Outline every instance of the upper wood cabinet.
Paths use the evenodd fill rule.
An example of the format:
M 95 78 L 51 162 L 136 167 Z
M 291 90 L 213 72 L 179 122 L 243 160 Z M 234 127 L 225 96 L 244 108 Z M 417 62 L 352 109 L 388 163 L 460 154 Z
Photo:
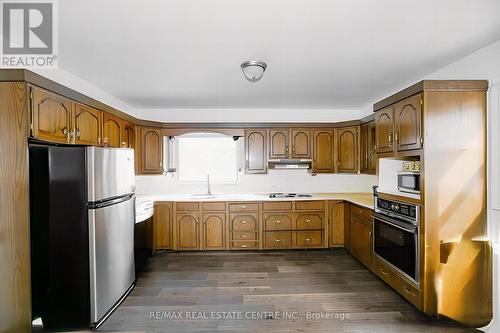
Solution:
M 32 126 L 32 136 L 38 139 L 42 140 L 65 143 L 71 143 L 73 139 L 72 136 L 72 126 L 73 120 L 71 105 L 71 100 L 45 90 L 32 86 L 31 89 L 31 104 Z
M 200 248 L 200 244 L 198 228 L 199 220 L 199 212 L 178 212 L 176 215 L 176 225 L 177 231 L 176 235 L 177 243 L 177 250 L 197 250 Z
M 74 131 L 75 143 L 80 144 L 84 144 L 96 146 L 100 146 L 102 143 L 102 125 L 103 123 L 102 112 L 98 110 L 88 106 L 78 103 L 74 103 Z
M 154 250 L 173 249 L 172 238 L 172 202 L 156 202 L 154 209 L 153 224 Z
M 163 134 L 162 129 L 154 128 L 140 127 L 140 150 L 141 158 L 140 169 L 140 173 L 147 174 L 160 174 L 164 172 L 163 165 Z
M 357 173 L 359 169 L 358 162 L 358 137 L 359 127 L 355 126 L 352 127 L 340 128 L 336 130 L 337 136 L 337 148 L 336 150 L 337 154 L 337 171 L 340 173 Z
M 204 213 L 202 217 L 201 233 L 202 237 L 202 241 L 201 248 L 207 250 L 222 250 L 226 248 L 226 212 L 214 212 L 212 213 Z
M 409 97 L 401 101 L 375 112 L 376 144 L 376 152 L 379 153 L 420 149 L 422 145 L 421 134 L 421 111 L 422 95 L 418 94 Z
M 259 129 L 251 130 L 245 130 L 245 143 L 246 165 L 246 174 L 261 174 L 267 172 L 267 134 L 266 130 Z
M 376 122 L 372 121 L 361 125 L 360 130 L 360 172 L 367 174 L 376 174 L 376 165 L 377 161 L 375 153 L 375 149 L 376 145 L 375 140 L 375 123 Z
M 334 158 L 333 154 L 334 150 L 334 130 L 327 129 L 323 130 L 317 129 L 313 129 L 313 172 L 318 173 L 331 173 L 335 171 L 334 162 Z
M 376 142 L 376 152 L 379 153 L 388 152 L 392 152 L 394 148 L 393 144 L 394 122 L 393 123 L 394 115 L 394 106 L 390 106 L 376 112 L 375 113 Z
M 291 158 L 298 158 L 300 159 L 311 158 L 311 131 L 308 129 L 292 129 L 291 132 L 290 138 L 292 150 L 291 153 Z
M 269 132 L 269 158 L 273 159 L 274 158 L 289 158 L 289 129 L 270 129 Z
M 117 117 L 105 112 L 103 116 L 103 145 L 107 147 L 113 147 L 117 148 L 121 147 L 122 122 L 122 120 Z
M 125 121 L 123 121 L 122 126 L 122 147 L 135 149 L 136 147 L 135 141 L 136 139 L 136 132 L 135 125 L 129 122 Z
M 395 147 L 397 151 L 402 151 L 406 150 L 419 149 L 421 148 L 421 94 L 417 94 L 401 101 L 395 104 L 394 110 L 395 116 L 395 134 L 394 138 L 395 142 Z

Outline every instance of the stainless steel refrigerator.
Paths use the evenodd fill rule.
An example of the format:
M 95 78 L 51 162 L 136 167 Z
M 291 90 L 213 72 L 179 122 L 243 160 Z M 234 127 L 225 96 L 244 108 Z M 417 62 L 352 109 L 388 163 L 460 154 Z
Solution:
M 132 289 L 135 280 L 134 257 L 135 191 L 134 151 L 130 149 L 77 146 L 65 146 L 30 143 L 29 148 L 30 180 L 30 220 L 32 279 L 32 296 L 33 318 L 41 317 L 45 328 L 52 329 L 64 329 L 86 327 L 96 328 L 108 317 Z

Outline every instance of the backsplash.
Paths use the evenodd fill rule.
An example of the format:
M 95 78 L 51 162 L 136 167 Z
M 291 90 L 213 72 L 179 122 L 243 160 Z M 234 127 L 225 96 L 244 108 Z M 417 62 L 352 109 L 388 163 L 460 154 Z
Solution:
M 302 193 L 339 192 L 372 192 L 372 186 L 377 185 L 378 177 L 373 175 L 341 174 L 319 174 L 313 176 L 305 170 L 269 170 L 269 174 L 257 175 L 250 175 L 240 174 L 240 181 L 236 184 L 211 184 L 212 193 L 220 194 L 235 193 L 289 192 Z M 194 184 L 178 183 L 177 178 L 169 174 L 165 176 L 160 175 L 152 176 L 136 176 L 136 194 L 141 195 L 164 194 L 173 194 L 206 193 L 207 189 L 206 183 L 198 183 Z

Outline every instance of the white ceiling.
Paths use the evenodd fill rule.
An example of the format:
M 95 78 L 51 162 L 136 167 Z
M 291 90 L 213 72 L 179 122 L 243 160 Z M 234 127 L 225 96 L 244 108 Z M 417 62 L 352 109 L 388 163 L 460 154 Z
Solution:
M 500 0 L 428 0 L 412 1 L 390 0 L 210 0 L 85 0 L 59 1 L 59 66 L 137 108 L 283 108 L 359 109 L 382 95 L 454 61 L 500 38 Z M 240 62 L 255 59 L 269 63 L 263 79 L 256 83 L 248 83 L 239 69 Z

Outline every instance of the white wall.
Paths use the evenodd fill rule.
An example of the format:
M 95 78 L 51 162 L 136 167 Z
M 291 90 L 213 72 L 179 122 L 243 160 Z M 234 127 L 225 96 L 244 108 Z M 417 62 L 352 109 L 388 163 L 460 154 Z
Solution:
M 377 184 L 377 177 L 372 175 L 360 175 L 320 174 L 313 176 L 305 170 L 269 170 L 268 175 L 248 175 L 242 174 L 240 181 L 236 184 L 212 184 L 212 192 L 217 194 L 236 193 L 289 192 L 299 193 L 322 192 L 372 192 L 372 186 Z M 207 188 L 205 183 L 197 184 L 179 184 L 174 176 L 170 175 L 164 176 L 137 176 L 136 179 L 137 194 L 175 194 L 198 193 L 205 193 Z
M 142 109 L 138 111 L 138 115 L 142 119 L 165 122 L 335 122 L 355 120 L 360 118 L 359 110 L 344 110 L 322 109 L 207 109 L 201 108 L 199 109 Z

